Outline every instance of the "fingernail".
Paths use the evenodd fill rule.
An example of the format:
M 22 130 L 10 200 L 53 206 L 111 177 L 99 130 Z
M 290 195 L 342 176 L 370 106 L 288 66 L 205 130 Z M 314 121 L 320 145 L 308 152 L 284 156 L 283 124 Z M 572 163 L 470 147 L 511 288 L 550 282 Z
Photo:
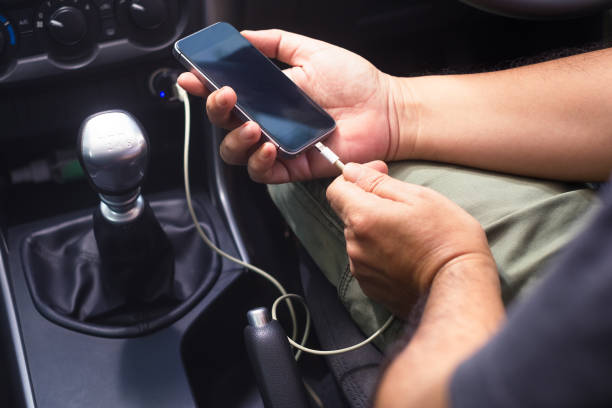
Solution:
M 269 148 L 265 147 L 264 148 L 262 151 L 262 158 L 265 159 L 269 159 L 271 155 L 271 152 Z
M 240 131 L 240 136 L 242 139 L 247 140 L 251 138 L 252 136 L 252 126 L 250 122 L 246 122 L 246 123 L 242 125 L 242 129 Z
M 272 157 L 274 150 L 275 149 L 267 147 L 267 144 L 264 144 L 264 147 L 262 151 L 262 158 L 267 160 L 268 159 Z
M 225 107 L 227 104 L 227 99 L 225 95 L 225 88 L 221 88 L 217 94 L 215 99 L 218 105 L 222 107 Z
M 361 175 L 363 171 L 362 166 L 356 163 L 347 163 L 344 168 L 343 173 L 343 177 L 348 181 L 353 182 L 357 182 L 361 176 Z

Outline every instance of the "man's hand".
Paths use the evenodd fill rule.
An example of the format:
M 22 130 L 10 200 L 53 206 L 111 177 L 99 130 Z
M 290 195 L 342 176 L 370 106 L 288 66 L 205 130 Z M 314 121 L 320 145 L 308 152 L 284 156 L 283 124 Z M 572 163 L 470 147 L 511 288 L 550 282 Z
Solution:
M 386 165 L 380 161 L 365 165 L 347 164 L 343 172 L 328 188 L 327 195 L 331 205 L 344 222 L 346 243 L 352 271 L 366 295 L 381 303 L 398 316 L 407 316 L 417 296 L 429 291 L 421 321 L 409 344 L 392 363 L 383 376 L 375 400 L 376 407 L 447 407 L 450 378 L 459 363 L 479 347 L 496 331 L 504 316 L 498 275 L 484 232 L 478 222 L 457 205 L 430 189 L 402 182 L 388 176 Z
M 427 188 L 402 182 L 388 176 L 385 163 L 374 162 L 366 165 L 351 163 L 346 165 L 343 175 L 338 177 L 328 188 L 327 197 L 332 207 L 338 214 L 345 224 L 345 237 L 351 270 L 366 295 L 384 305 L 396 315 L 406 317 L 417 297 L 428 290 L 435 275 L 444 269 L 465 262 L 480 260 L 494 264 L 483 229 L 477 221 L 458 206 L 440 194 Z
M 395 157 L 399 141 L 398 123 L 396 118 L 392 87 L 393 78 L 381 72 L 363 58 L 340 47 L 299 35 L 279 30 L 243 31 L 243 35 L 266 56 L 277 59 L 292 66 L 283 72 L 327 111 L 337 121 L 337 128 L 325 143 L 345 162 L 364 162 L 378 159 L 385 160 Z M 237 100 L 235 92 L 230 87 L 224 87 L 208 95 L 206 106 L 208 116 L 213 124 L 231 130 L 221 143 L 220 154 L 228 164 L 247 164 L 251 178 L 256 181 L 268 183 L 281 183 L 334 175 L 338 172 L 315 151 L 311 150 L 291 160 L 278 159 L 276 148 L 269 142 L 258 146 L 261 136 L 260 128 L 255 122 L 247 122 L 241 126 L 231 112 Z M 179 76 L 179 85 L 194 95 L 206 96 L 208 92 L 205 87 L 193 74 L 186 73 Z

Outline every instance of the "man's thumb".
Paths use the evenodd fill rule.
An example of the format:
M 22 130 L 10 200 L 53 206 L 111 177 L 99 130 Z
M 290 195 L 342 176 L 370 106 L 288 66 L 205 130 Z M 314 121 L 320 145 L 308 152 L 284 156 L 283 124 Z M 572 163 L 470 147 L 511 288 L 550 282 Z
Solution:
M 385 163 L 381 161 L 374 161 L 366 164 L 349 163 L 344 167 L 343 175 L 346 180 L 357 185 L 365 191 L 370 192 L 375 192 L 376 187 L 390 178 L 387 174 L 388 169 Z

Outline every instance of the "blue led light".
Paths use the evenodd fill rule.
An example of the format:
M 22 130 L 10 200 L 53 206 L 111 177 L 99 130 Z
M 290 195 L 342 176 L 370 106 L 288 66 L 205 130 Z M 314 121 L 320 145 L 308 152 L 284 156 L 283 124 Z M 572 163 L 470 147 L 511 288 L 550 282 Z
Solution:
M 16 46 L 16 36 L 13 28 L 9 21 L 8 22 L 7 18 L 2 15 L 0 15 L 0 23 L 5 26 L 9 34 L 10 40 L 10 44 L 14 46 L 15 44 Z
M 164 98 L 166 94 L 165 93 L 164 91 L 160 91 L 159 96 L 162 98 Z
M 7 29 L 9 34 L 11 46 L 12 45 L 14 46 L 16 43 L 16 37 L 12 26 L 8 26 Z

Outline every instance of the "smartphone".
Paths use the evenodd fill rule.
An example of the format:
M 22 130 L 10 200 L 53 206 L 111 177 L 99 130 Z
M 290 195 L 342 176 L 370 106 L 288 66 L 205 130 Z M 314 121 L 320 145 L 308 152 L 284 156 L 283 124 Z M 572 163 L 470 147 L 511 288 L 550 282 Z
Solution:
M 294 83 L 269 59 L 258 50 L 229 23 L 219 22 L 179 40 L 175 44 L 173 51 L 175 56 L 189 71 L 193 73 L 212 91 L 219 89 L 224 86 L 230 86 L 237 94 L 236 112 L 241 119 L 255 121 L 260 125 L 263 135 L 276 146 L 281 155 L 285 157 L 294 157 L 331 133 L 336 127 L 334 119 L 309 97 Z

